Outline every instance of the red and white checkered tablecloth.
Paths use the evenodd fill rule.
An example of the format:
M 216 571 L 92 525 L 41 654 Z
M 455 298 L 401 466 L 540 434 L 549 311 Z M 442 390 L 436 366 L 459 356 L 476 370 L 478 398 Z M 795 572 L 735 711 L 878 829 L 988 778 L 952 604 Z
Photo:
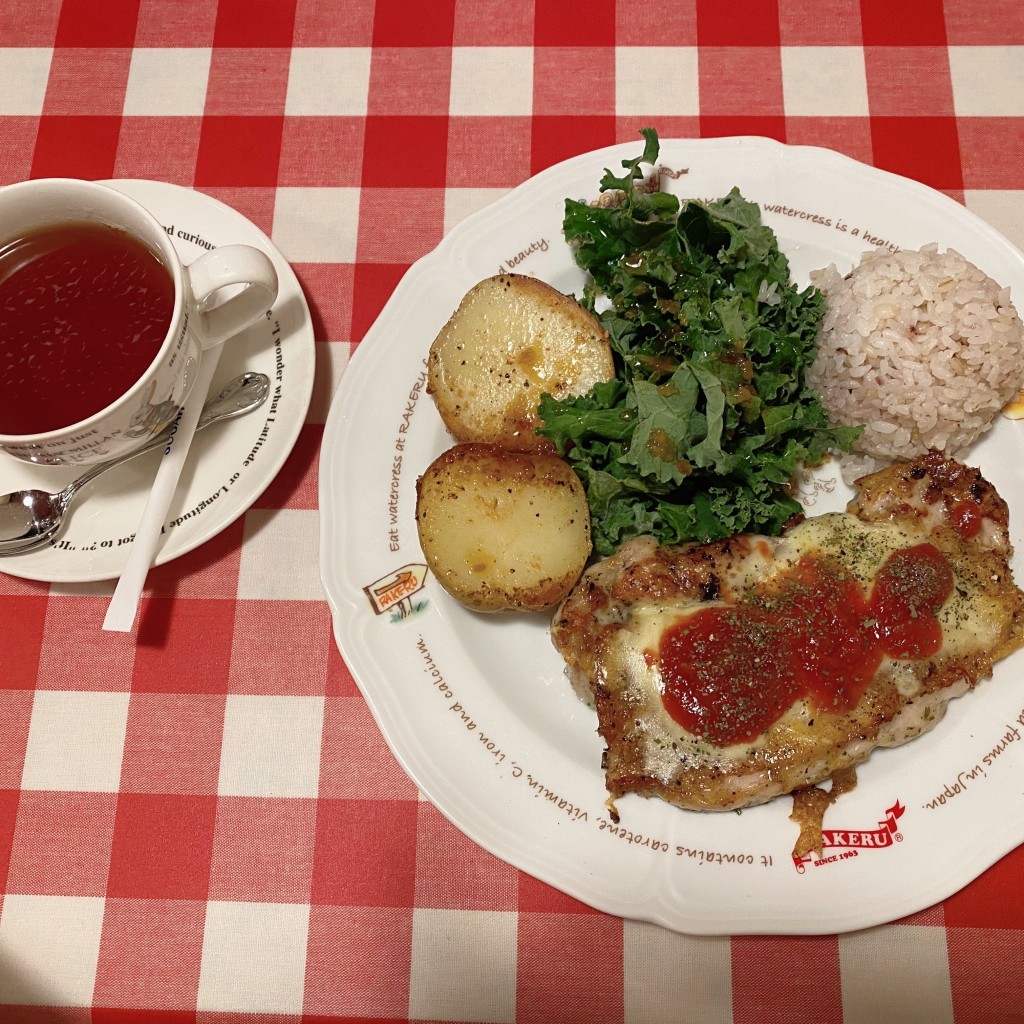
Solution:
M 331 395 L 349 359 L 404 271 L 461 219 L 563 157 L 626 140 L 650 123 L 665 137 L 754 135 L 829 147 L 941 189 L 1024 246 L 1024 5 L 1006 0 L 665 0 L 661 4 L 571 0 L 0 0 L 0 184 L 39 176 L 157 179 L 192 187 L 233 206 L 267 233 L 293 265 L 311 306 L 318 357 L 314 398 L 294 452 L 255 506 L 212 541 L 153 572 L 135 632 L 125 635 L 100 630 L 112 584 L 41 584 L 0 573 L 0 1022 L 309 1023 L 335 1021 L 593 1022 L 735 1024 L 1024 1021 L 1024 849 L 1011 854 L 954 897 L 905 921 L 837 937 L 690 937 L 595 912 L 479 850 L 423 799 L 389 753 L 334 643 L 318 570 L 317 457 Z

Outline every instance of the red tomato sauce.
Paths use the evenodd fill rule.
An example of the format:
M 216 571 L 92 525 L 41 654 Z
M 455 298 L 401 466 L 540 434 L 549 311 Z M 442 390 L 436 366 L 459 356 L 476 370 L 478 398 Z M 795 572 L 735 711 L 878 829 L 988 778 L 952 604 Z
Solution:
M 977 535 L 981 529 L 983 517 L 979 503 L 972 501 L 962 501 L 949 510 L 949 518 L 952 524 L 960 533 L 963 537 L 969 539 Z
M 681 621 L 664 634 L 658 655 L 663 681 L 663 703 L 673 719 L 690 732 L 720 746 L 751 741 L 777 721 L 794 702 L 806 696 L 817 710 L 844 712 L 855 707 L 885 657 L 920 660 L 934 655 L 942 645 L 942 629 L 936 615 L 952 592 L 952 571 L 936 546 L 926 543 L 894 551 L 882 565 L 868 596 L 837 560 L 805 555 L 785 578 L 736 605 L 704 607 Z

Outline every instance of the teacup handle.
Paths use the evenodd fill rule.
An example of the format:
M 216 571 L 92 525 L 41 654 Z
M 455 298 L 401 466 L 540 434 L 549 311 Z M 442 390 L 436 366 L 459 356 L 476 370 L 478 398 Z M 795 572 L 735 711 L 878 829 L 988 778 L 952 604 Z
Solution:
M 278 280 L 276 270 L 269 257 L 259 249 L 245 245 L 225 245 L 202 255 L 185 268 L 191 287 L 199 319 L 197 332 L 205 349 L 241 331 L 266 314 L 277 298 Z M 219 290 L 241 284 L 242 289 L 218 304 L 214 304 Z

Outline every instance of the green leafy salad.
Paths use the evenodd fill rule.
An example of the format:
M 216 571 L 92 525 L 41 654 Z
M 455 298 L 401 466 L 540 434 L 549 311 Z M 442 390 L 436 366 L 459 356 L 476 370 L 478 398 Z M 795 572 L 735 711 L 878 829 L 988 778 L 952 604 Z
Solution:
M 775 534 L 801 507 L 792 494 L 792 483 L 801 464 L 820 464 L 831 449 L 848 450 L 860 429 L 832 425 L 803 377 L 814 356 L 816 331 L 826 303 L 817 288 L 797 289 L 790 280 L 788 261 L 755 204 L 745 200 L 736 188 L 718 202 L 681 201 L 670 193 L 643 190 L 641 164 L 655 164 L 659 151 L 657 132 L 644 128 L 645 147 L 641 157 L 624 162 L 621 178 L 606 170 L 599 187 L 618 200 L 607 205 L 567 200 L 563 228 L 579 266 L 589 274 L 580 303 L 596 314 L 609 334 L 617 375 L 582 396 L 556 400 L 546 394 L 540 403 L 541 429 L 573 466 L 588 492 L 595 552 L 606 556 L 631 537 L 650 533 L 665 543 L 717 540 L 743 530 Z

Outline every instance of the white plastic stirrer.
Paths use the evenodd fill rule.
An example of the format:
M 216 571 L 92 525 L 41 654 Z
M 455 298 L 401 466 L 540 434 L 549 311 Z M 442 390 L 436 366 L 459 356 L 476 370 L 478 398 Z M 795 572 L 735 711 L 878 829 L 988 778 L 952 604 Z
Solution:
M 102 629 L 129 633 L 133 627 L 142 593 L 155 553 L 165 519 L 183 469 L 202 409 L 221 355 L 223 344 L 218 344 L 204 350 L 197 372 L 197 378 L 188 399 L 180 413 L 176 431 L 161 461 L 149 496 L 130 548 L 128 556 L 109 605 Z

